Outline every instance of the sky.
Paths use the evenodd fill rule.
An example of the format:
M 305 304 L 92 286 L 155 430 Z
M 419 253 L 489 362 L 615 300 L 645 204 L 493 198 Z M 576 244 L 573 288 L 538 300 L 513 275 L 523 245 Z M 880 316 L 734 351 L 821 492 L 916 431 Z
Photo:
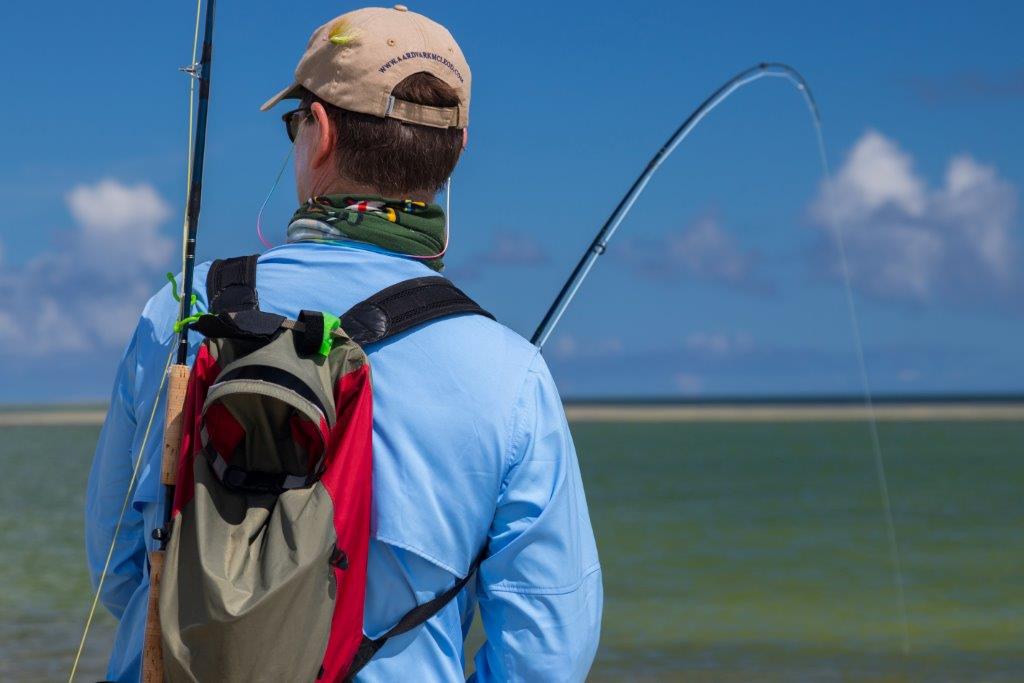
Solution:
M 544 354 L 567 397 L 687 397 L 852 394 L 861 386 L 834 227 L 841 229 L 870 384 L 876 395 L 1024 392 L 1020 347 L 1024 329 L 1020 194 L 1024 181 L 1024 41 L 1019 40 L 1024 8 L 1020 3 L 620 3 L 592 2 L 420 2 L 409 6 L 449 27 L 465 52 L 474 76 L 469 145 L 452 183 L 452 241 L 446 274 L 508 325 L 528 338 L 593 235 L 655 151 L 698 103 L 732 74 L 760 61 L 784 61 L 802 71 L 819 101 L 834 181 L 825 185 L 809 116 L 798 92 L 780 79 L 766 79 L 741 90 L 708 117 L 656 175 L 548 343 Z M 194 8 L 187 3 L 12 3 L 5 10 L 0 46 L 8 104 L 0 110 L 4 163 L 0 168 L 0 403 L 103 401 L 141 307 L 179 262 L 187 147 L 187 78 L 177 69 L 190 61 Z M 218 9 L 199 250 L 200 260 L 258 252 L 255 218 L 290 148 L 277 112 L 260 113 L 257 106 L 287 83 L 312 29 L 355 4 L 221 0 Z M 296 202 L 290 165 L 263 216 L 268 236 L 278 243 Z

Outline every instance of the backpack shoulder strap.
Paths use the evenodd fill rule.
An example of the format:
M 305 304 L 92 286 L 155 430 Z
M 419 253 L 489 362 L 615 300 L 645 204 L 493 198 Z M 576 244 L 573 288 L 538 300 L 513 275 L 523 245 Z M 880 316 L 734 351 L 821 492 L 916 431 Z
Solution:
M 493 315 L 481 307 L 446 278 L 439 276 L 428 276 L 402 281 L 379 292 L 354 306 L 341 317 L 341 327 L 359 345 L 371 344 L 438 318 L 460 313 L 478 314 L 494 319 Z M 213 261 L 206 279 L 208 309 L 211 314 L 234 313 L 259 310 L 259 299 L 256 287 L 257 254 Z M 280 323 L 277 315 L 270 328 L 276 329 Z
M 215 260 L 209 270 L 206 281 L 207 300 L 209 312 L 215 314 L 259 309 L 258 294 L 256 288 L 256 269 L 258 254 Z
M 481 315 L 494 319 L 493 315 L 482 308 L 446 278 L 439 276 L 428 276 L 403 281 L 381 291 L 354 306 L 341 317 L 341 327 L 358 345 L 371 344 L 435 319 L 458 313 L 469 313 Z
M 426 603 L 418 605 L 403 616 L 394 627 L 378 638 L 372 639 L 364 635 L 354 658 L 345 677 L 345 683 L 350 683 L 356 675 L 391 638 L 403 634 L 424 623 L 436 614 L 460 593 L 474 576 L 486 554 L 486 544 L 471 566 L 465 577 L 457 580 L 453 586 Z

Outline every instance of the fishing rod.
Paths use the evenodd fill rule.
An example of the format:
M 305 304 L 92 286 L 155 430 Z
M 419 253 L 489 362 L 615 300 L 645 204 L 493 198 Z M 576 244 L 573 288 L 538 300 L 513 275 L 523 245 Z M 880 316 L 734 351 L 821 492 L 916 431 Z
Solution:
M 194 266 L 200 213 L 211 74 L 214 23 L 216 0 L 206 0 L 203 41 L 200 62 L 184 69 L 189 76 L 198 80 L 199 98 L 194 137 L 192 145 L 183 240 L 183 280 L 176 331 L 179 335 L 176 352 L 176 361 L 169 371 L 161 471 L 161 482 L 164 487 L 164 506 L 163 525 L 153 531 L 153 538 L 159 542 L 159 548 L 149 552 L 150 586 L 142 665 L 142 682 L 159 683 L 164 680 L 159 604 L 160 582 L 169 536 L 182 427 L 182 415 L 189 377 L 188 356 L 188 331 L 192 316 Z
M 796 69 L 784 63 L 763 62 L 737 73 L 712 93 L 690 114 L 661 147 L 630 187 L 591 242 L 548 309 L 531 338 L 531 343 L 542 349 L 597 260 L 607 249 L 607 245 L 655 173 L 680 144 L 709 113 L 740 88 L 766 77 L 782 78 L 793 84 L 802 95 L 812 119 L 820 162 L 826 186 L 830 188 L 832 183 L 825 145 L 820 111 L 806 80 Z M 828 211 L 827 220 L 835 241 L 843 276 L 846 304 L 851 325 L 865 405 L 869 416 L 869 430 L 887 535 L 888 547 L 900 618 L 903 652 L 908 654 L 910 646 L 904 582 L 884 463 L 864 354 L 859 323 L 853 297 L 850 273 L 843 236 L 834 211 Z
M 764 62 L 749 68 L 733 76 L 703 101 L 687 118 L 661 147 L 615 208 L 580 259 L 531 337 L 531 343 L 538 347 L 543 347 L 596 261 L 606 250 L 608 243 L 639 197 L 656 171 L 698 124 L 716 107 L 734 92 L 746 85 L 766 77 L 780 77 L 790 81 L 802 92 L 816 125 L 820 127 L 820 118 L 817 105 L 803 76 L 792 67 L 782 63 Z
M 191 76 L 188 104 L 188 151 L 187 158 L 186 206 L 182 240 L 182 273 L 184 277 L 184 291 L 180 296 L 171 273 L 172 295 L 180 298 L 179 319 L 174 332 L 180 334 L 178 345 L 170 350 L 156 393 L 158 398 L 168 386 L 163 452 L 161 463 L 161 482 L 165 488 L 165 521 L 172 507 L 184 396 L 187 389 L 188 369 L 185 365 L 188 351 L 187 332 L 193 301 L 192 286 L 204 159 L 212 51 L 212 36 L 215 0 L 207 0 L 202 58 L 198 62 L 199 30 L 204 0 L 196 0 L 196 8 L 191 63 L 180 70 Z M 80 663 L 109 570 L 122 524 L 137 481 L 155 421 L 160 400 L 154 400 L 145 427 L 101 572 L 97 579 L 93 597 L 69 674 L 68 683 L 73 683 Z M 154 683 L 163 680 L 162 651 L 158 609 L 158 591 L 167 539 L 166 520 L 164 526 L 153 531 L 154 538 L 160 541 L 160 549 L 150 553 L 150 592 L 143 653 L 143 681 Z M 196 81 L 200 84 L 200 109 L 195 112 Z

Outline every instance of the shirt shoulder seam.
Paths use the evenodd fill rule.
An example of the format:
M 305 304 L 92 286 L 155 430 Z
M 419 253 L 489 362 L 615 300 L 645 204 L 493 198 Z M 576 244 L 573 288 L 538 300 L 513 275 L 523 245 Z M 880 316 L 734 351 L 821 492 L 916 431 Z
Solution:
M 511 423 L 509 427 L 508 444 L 508 450 L 505 455 L 504 470 L 502 474 L 501 492 L 503 493 L 505 485 L 510 474 L 516 464 L 516 456 L 519 445 L 518 440 L 522 431 L 521 424 L 523 417 L 519 404 L 523 396 L 524 390 L 531 375 L 535 374 L 534 364 L 541 350 L 535 347 L 530 357 L 515 395 L 513 408 L 510 412 L 511 418 Z

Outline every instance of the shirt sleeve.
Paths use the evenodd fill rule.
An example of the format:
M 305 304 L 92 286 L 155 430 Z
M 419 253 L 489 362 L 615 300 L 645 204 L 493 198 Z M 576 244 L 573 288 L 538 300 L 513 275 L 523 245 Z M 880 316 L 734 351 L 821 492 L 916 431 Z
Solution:
M 584 681 L 598 646 L 603 598 L 600 567 L 575 450 L 558 392 L 539 352 L 530 366 L 518 400 L 511 444 L 512 456 L 489 533 L 489 554 L 479 568 L 477 587 L 482 623 L 488 638 L 475 657 L 475 683 L 494 681 Z
M 133 444 L 136 433 L 136 419 L 134 402 L 138 338 L 138 330 L 128 346 L 117 371 L 109 409 L 96 448 L 86 491 L 85 534 L 87 559 L 94 590 L 100 579 L 109 554 L 110 560 L 100 597 L 105 606 L 120 620 L 131 596 L 142 582 L 145 554 L 143 516 L 127 501 L 134 467 Z M 118 532 L 116 527 L 123 510 L 124 516 Z M 110 552 L 115 533 L 118 539 Z

